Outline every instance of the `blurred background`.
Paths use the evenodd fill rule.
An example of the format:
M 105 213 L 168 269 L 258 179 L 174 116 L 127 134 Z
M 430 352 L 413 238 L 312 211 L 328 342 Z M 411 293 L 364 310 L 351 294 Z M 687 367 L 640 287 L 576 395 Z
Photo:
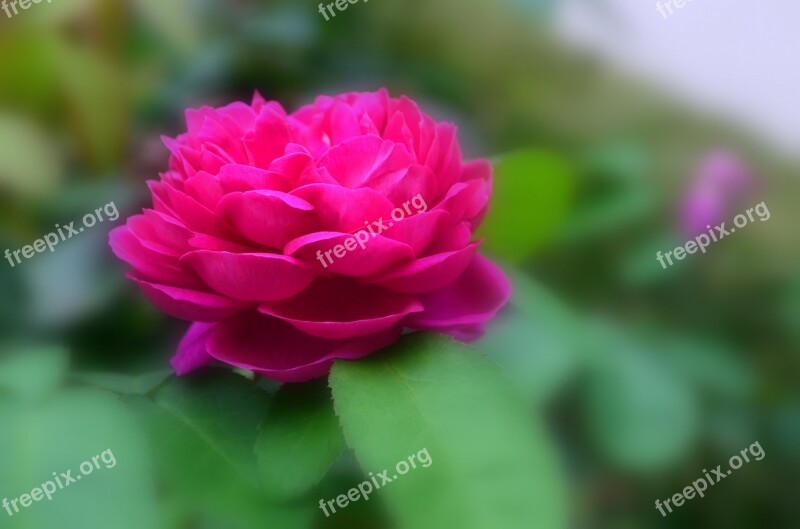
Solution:
M 0 19 L 0 250 L 19 248 L 113 200 L 122 214 L 15 267 L 0 263 L 0 497 L 20 495 L 50 476 L 110 447 L 95 446 L 96 438 L 111 439 L 120 466 L 70 492 L 69 500 L 37 505 L 0 526 L 46 529 L 65 519 L 82 521 L 69 527 L 255 528 L 394 528 L 392 516 L 377 501 L 352 506 L 336 517 L 322 518 L 315 503 L 351 488 L 364 474 L 348 451 L 307 499 L 280 503 L 238 488 L 237 478 L 219 474 L 210 450 L 191 435 L 217 413 L 224 426 L 229 405 L 214 397 L 217 386 L 238 386 L 229 392 L 254 425 L 263 420 L 255 406 L 277 389 L 263 382 L 261 396 L 222 373 L 188 386 L 171 382 L 167 363 L 186 325 L 160 314 L 134 288 L 107 247 L 108 230 L 150 203 L 144 182 L 166 167 L 167 153 L 158 136 L 181 133 L 185 108 L 250 99 L 255 89 L 292 111 L 319 95 L 387 87 L 393 95 L 408 94 L 433 116 L 457 123 L 465 156 L 492 158 L 496 168 L 493 208 L 483 227 L 484 252 L 504 264 L 515 284 L 515 299 L 477 346 L 507 373 L 534 416 L 543 418 L 561 476 L 568 527 L 623 529 L 645 527 L 793 528 L 800 526 L 800 243 L 797 233 L 800 155 L 800 60 L 795 52 L 798 8 L 769 2 L 756 6 L 697 0 L 664 19 L 653 2 L 526 0 L 419 0 L 358 2 L 327 23 L 308 1 L 119 0 L 55 0 Z M 654 506 L 758 440 L 766 455 L 663 519 Z M 655 258 L 704 231 L 764 201 L 772 215 L 664 270 Z M 155 392 L 179 414 L 150 411 Z M 530 527 L 556 528 L 543 519 Z

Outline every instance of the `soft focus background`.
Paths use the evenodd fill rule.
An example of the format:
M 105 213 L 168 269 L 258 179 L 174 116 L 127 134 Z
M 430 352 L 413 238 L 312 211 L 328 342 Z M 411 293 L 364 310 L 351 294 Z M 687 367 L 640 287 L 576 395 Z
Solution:
M 262 421 L 277 386 L 214 370 L 186 381 L 171 379 L 167 363 L 186 324 L 161 315 L 136 291 L 107 247 L 107 232 L 149 203 L 144 180 L 156 178 L 168 158 L 158 136 L 181 133 L 184 108 L 249 99 L 255 90 L 293 110 L 318 95 L 386 87 L 395 95 L 406 93 L 437 118 L 456 122 L 467 158 L 490 157 L 496 164 L 495 199 L 482 233 L 485 252 L 504 264 L 515 283 L 515 298 L 477 347 L 504 371 L 539 429 L 530 456 L 545 462 L 530 503 L 549 507 L 526 527 L 547 529 L 668 527 L 793 528 L 800 526 L 800 214 L 800 131 L 796 9 L 785 5 L 696 0 L 664 20 L 651 2 L 415 0 L 359 2 L 326 23 L 312 1 L 58 0 L 34 5 L 11 20 L 0 14 L 0 251 L 19 248 L 113 200 L 123 214 L 13 268 L 0 260 L 0 498 L 17 496 L 110 447 L 119 463 L 10 519 L 0 510 L 0 527 L 165 528 L 389 528 L 406 523 L 379 493 L 326 520 L 316 503 L 344 493 L 367 475 L 348 450 L 318 486 L 298 497 L 260 492 L 246 483 L 257 462 L 247 438 Z M 654 257 L 688 240 L 696 214 L 716 225 L 764 201 L 772 214 L 664 271 Z M 663 519 L 654 506 L 758 440 L 766 453 Z M 285 450 L 283 485 L 307 470 L 303 458 Z M 302 413 L 305 396 L 284 395 L 281 411 Z M 266 419 L 281 429 L 280 415 Z

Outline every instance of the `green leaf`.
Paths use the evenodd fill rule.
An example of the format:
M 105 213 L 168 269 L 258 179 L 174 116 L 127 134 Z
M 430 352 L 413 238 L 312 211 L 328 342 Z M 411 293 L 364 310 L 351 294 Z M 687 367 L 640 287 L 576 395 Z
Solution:
M 514 285 L 514 292 L 509 309 L 500 314 L 490 326 L 486 335 L 476 345 L 501 366 L 506 374 L 529 401 L 536 403 L 544 403 L 561 389 L 582 363 L 580 321 L 566 306 L 539 284 L 519 271 L 506 270 Z
M 300 496 L 321 480 L 345 448 L 345 442 L 333 409 L 330 390 L 324 384 L 313 383 L 300 385 L 284 385 L 278 392 L 266 420 L 263 425 L 255 448 L 263 488 L 270 496 L 283 499 Z
M 440 529 L 447 526 L 465 529 L 509 529 L 537 527 L 556 529 L 566 526 L 567 509 L 564 482 L 556 456 L 542 424 L 528 413 L 521 399 L 493 364 L 467 347 L 439 335 L 416 334 L 404 337 L 399 344 L 380 354 L 357 362 L 336 362 L 330 377 L 336 411 L 340 418 L 348 441 L 364 470 L 378 474 L 387 468 L 389 479 L 403 472 L 396 464 L 416 456 L 417 468 L 374 491 L 373 496 L 385 501 L 402 529 Z M 432 460 L 427 467 L 419 462 Z M 421 458 L 425 451 L 431 457 Z
M 172 370 L 163 370 L 139 375 L 126 375 L 114 373 L 82 373 L 72 375 L 72 378 L 80 382 L 124 395 L 144 395 L 154 390 L 163 383 L 172 374 Z
M 489 213 L 480 231 L 481 236 L 486 237 L 485 247 L 494 254 L 513 263 L 522 262 L 556 237 L 565 221 L 570 209 L 575 183 L 575 175 L 567 160 L 554 153 L 537 150 L 529 150 L 505 156 L 496 166 L 493 197 Z
M 69 362 L 67 351 L 57 347 L 40 347 L 38 348 L 20 348 L 0 357 L 0 391 L 9 392 L 14 396 L 27 401 L 38 399 L 57 389 L 66 374 Z
M 562 233 L 564 239 L 576 244 L 586 239 L 607 235 L 635 222 L 641 223 L 643 219 L 653 214 L 658 202 L 651 179 L 652 171 L 644 147 L 635 143 L 623 142 L 614 142 L 583 154 L 577 163 L 581 174 L 585 175 L 576 197 L 574 210 Z
M 255 457 L 253 451 L 259 426 L 264 418 L 268 399 L 251 381 L 223 370 L 210 378 L 194 379 L 176 378 L 171 380 L 157 392 L 153 401 L 140 397 L 131 397 L 127 401 L 141 413 L 152 435 L 163 477 L 173 490 L 197 501 L 224 502 L 246 493 L 258 492 Z
M 60 393 L 57 398 L 34 406 L 21 406 L 9 402 L 0 404 L 0 453 L 5 454 L 0 460 L 0 498 L 12 499 L 31 492 L 53 478 L 53 473 L 61 474 L 70 471 L 73 478 L 79 479 L 52 494 L 52 501 L 45 498 L 14 514 L 8 527 L 23 529 L 34 529 L 54 527 L 79 527 L 83 529 L 140 529 L 144 527 L 158 527 L 159 515 L 152 467 L 142 433 L 127 409 L 111 394 L 94 390 L 71 390 Z M 93 469 L 84 476 L 80 468 L 87 460 Z M 96 466 L 91 460 L 99 455 Z M 3 518 L 7 516 L 6 511 L 0 511 Z
M 650 472 L 669 467 L 683 457 L 699 434 L 699 412 L 696 394 L 686 380 L 679 377 L 643 343 L 622 331 L 606 326 L 597 326 L 592 331 L 597 354 L 594 372 L 590 378 L 584 395 L 590 431 L 597 444 L 610 460 L 619 466 L 632 471 Z

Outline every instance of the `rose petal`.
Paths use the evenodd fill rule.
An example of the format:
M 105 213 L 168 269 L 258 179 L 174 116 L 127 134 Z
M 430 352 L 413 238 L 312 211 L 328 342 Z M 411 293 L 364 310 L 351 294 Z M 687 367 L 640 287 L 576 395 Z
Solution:
M 247 305 L 215 294 L 154 283 L 145 280 L 133 274 L 127 275 L 138 284 L 143 292 L 154 305 L 167 314 L 174 317 L 190 321 L 198 321 L 211 322 L 220 321 L 234 314 Z
M 439 290 L 419 296 L 425 308 L 424 312 L 413 314 L 407 320 L 408 325 L 417 329 L 432 330 L 440 330 L 452 327 L 480 324 L 490 321 L 509 300 L 512 290 L 511 284 L 501 269 L 483 256 L 477 255 L 456 281 Z
M 182 339 L 179 345 L 176 353 L 171 360 L 171 364 L 177 375 L 182 376 L 213 361 L 213 358 L 207 353 L 206 346 L 209 335 L 214 328 L 216 324 L 198 323 L 194 323 L 189 328 Z
M 116 256 L 130 265 L 142 276 L 157 283 L 174 285 L 189 288 L 195 287 L 200 284 L 197 276 L 190 270 L 185 269 L 178 260 L 156 252 L 144 246 L 132 232 L 128 226 L 121 226 L 112 230 L 109 235 L 109 243 L 113 252 Z
M 220 168 L 218 179 L 225 193 L 236 192 L 244 192 L 254 190 L 265 189 L 288 192 L 292 189 L 292 176 L 282 174 L 277 172 L 244 165 L 230 164 Z
M 369 180 L 400 172 L 405 173 L 414 160 L 405 147 L 390 141 L 384 140 L 376 136 L 368 135 L 353 138 L 331 148 L 318 162 L 318 166 L 327 168 L 331 176 L 341 185 L 346 187 L 355 188 L 365 185 Z
M 283 155 L 286 147 L 290 140 L 289 130 L 286 121 L 285 112 L 268 103 L 261 109 L 253 131 L 244 136 L 243 141 L 250 159 L 255 166 L 266 169 L 273 160 Z
M 422 256 L 439 231 L 440 226 L 447 221 L 449 214 L 443 210 L 434 210 L 436 211 L 416 213 L 411 216 L 406 217 L 401 221 L 395 223 L 392 228 L 382 233 L 382 236 L 401 242 L 411 247 L 415 256 Z M 470 241 L 468 237 L 464 244 L 458 247 L 462 247 Z M 450 248 L 448 251 L 456 248 Z
M 383 331 L 393 326 L 409 314 L 423 310 L 423 306 L 412 296 L 388 292 L 378 287 L 361 285 L 352 281 L 339 278 L 324 279 L 320 278 L 302 293 L 286 301 L 266 303 L 259 306 L 259 311 L 290 323 L 297 328 L 311 335 L 331 339 L 345 339 Z
M 327 375 L 335 359 L 355 360 L 393 343 L 401 336 L 399 326 L 385 331 L 348 340 L 328 340 L 311 336 L 276 318 L 254 312 L 244 312 L 216 326 L 207 343 L 208 353 L 216 359 L 239 368 L 251 370 L 281 382 L 301 382 Z
M 161 182 L 149 181 L 149 186 L 152 193 L 156 210 L 174 217 L 182 222 L 193 231 L 206 233 L 218 236 L 224 234 L 219 221 L 213 212 L 186 194 L 172 187 Z
M 317 219 L 314 213 L 314 207 L 303 199 L 292 195 L 276 191 L 261 190 L 242 193 L 232 193 L 227 195 L 220 201 L 217 212 L 234 230 L 256 243 L 281 250 L 287 242 L 301 235 L 315 230 L 317 226 Z
M 352 277 L 366 277 L 389 269 L 405 262 L 410 262 L 414 257 L 413 249 L 408 245 L 379 235 L 373 236 L 366 230 L 353 235 L 337 232 L 316 232 L 290 241 L 284 249 L 284 253 L 295 256 L 319 268 L 320 272 L 327 274 L 337 274 Z M 337 247 L 342 247 L 337 250 L 342 257 L 336 255 Z
M 398 292 L 417 294 L 433 291 L 442 288 L 456 280 L 467 267 L 478 249 L 479 244 L 472 244 L 464 248 L 451 252 L 434 255 L 418 259 L 407 265 L 402 266 L 390 272 L 365 280 L 365 283 L 376 283 L 387 289 Z
M 297 294 L 307 287 L 317 275 L 310 266 L 297 259 L 283 255 L 256 253 L 237 254 L 236 253 L 199 250 L 188 253 L 180 260 L 193 268 L 206 284 L 219 293 L 243 301 L 272 301 L 286 299 Z
M 321 230 L 347 233 L 362 229 L 371 222 L 390 218 L 393 205 L 388 199 L 376 191 L 367 188 L 351 189 L 335 185 L 323 184 L 312 184 L 295 189 L 291 194 L 300 197 L 314 206 Z

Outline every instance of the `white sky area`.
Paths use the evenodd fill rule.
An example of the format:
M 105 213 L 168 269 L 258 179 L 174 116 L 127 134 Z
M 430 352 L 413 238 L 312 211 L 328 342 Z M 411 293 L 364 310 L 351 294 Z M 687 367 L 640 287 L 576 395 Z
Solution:
M 589 47 L 626 70 L 657 82 L 679 98 L 702 108 L 730 116 L 780 150 L 795 157 L 800 157 L 800 0 L 686 0 L 686 5 L 664 19 L 656 8 L 657 0 L 605 0 L 611 13 L 606 17 L 600 10 L 598 0 L 571 0 L 564 5 L 558 21 L 559 30 L 570 40 Z

